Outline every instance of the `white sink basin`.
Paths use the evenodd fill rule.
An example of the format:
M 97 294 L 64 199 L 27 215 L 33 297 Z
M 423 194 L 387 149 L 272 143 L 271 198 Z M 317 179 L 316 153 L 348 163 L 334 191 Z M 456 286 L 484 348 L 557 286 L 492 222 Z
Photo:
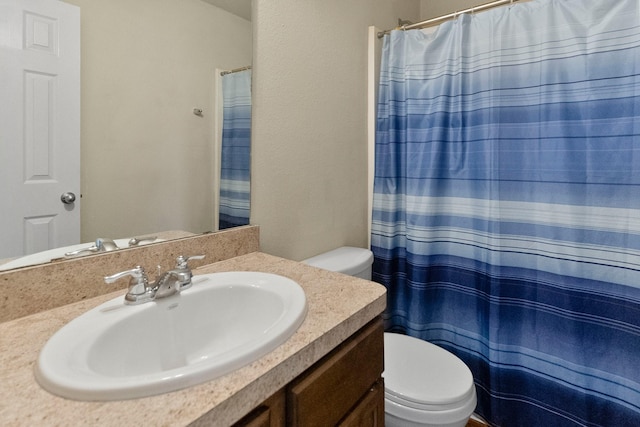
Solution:
M 79 400 L 121 400 L 165 393 L 205 382 L 233 371 L 267 354 L 286 341 L 302 323 L 306 315 L 306 299 L 303 289 L 295 282 L 282 276 L 257 272 L 230 272 L 193 276 L 193 286 L 179 294 L 136 306 L 125 305 L 123 296 L 107 302 L 76 318 L 54 334 L 42 349 L 36 367 L 36 378 L 42 387 L 56 395 Z

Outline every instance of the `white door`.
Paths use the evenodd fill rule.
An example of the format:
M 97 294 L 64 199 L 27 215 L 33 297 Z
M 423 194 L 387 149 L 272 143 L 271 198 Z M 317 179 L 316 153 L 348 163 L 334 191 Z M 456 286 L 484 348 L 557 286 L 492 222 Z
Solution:
M 79 7 L 56 0 L 0 0 L 0 259 L 24 255 L 61 246 L 79 243 L 80 237 L 80 15 Z M 76 201 L 66 204 L 60 198 L 65 193 L 73 193 Z

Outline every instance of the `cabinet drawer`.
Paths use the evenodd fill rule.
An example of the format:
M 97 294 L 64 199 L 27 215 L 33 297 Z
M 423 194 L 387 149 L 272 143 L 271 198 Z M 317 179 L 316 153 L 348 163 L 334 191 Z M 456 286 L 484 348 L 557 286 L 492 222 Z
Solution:
M 348 413 L 379 379 L 383 370 L 383 350 L 384 340 L 382 319 L 377 318 L 359 331 L 288 386 L 287 399 L 288 426 L 302 426 L 300 427 L 335 425 Z

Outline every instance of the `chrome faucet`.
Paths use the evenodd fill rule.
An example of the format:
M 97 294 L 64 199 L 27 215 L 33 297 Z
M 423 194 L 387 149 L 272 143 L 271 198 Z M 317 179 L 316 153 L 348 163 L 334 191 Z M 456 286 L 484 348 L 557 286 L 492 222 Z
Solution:
M 115 242 L 111 239 L 105 238 L 97 238 L 94 245 L 88 247 L 65 253 L 64 255 L 67 257 L 77 256 L 86 252 L 93 253 L 103 252 L 107 252 L 119 249 Z
M 178 256 L 176 259 L 176 264 L 175 268 L 164 273 L 158 275 L 154 287 L 156 290 L 156 298 L 160 298 L 165 297 L 189 288 L 192 286 L 192 272 L 188 266 L 188 261 L 203 259 L 205 255 L 199 255 L 186 258 L 183 256 Z
M 105 283 L 112 283 L 121 278 L 129 276 L 130 278 L 128 291 L 125 297 L 125 303 L 132 305 L 140 304 L 173 295 L 191 287 L 192 272 L 187 264 L 191 260 L 203 259 L 205 255 L 199 255 L 186 258 L 183 256 L 177 256 L 175 268 L 164 273 L 159 274 L 153 284 L 149 284 L 148 277 L 143 267 L 137 265 L 135 268 L 104 277 Z
M 71 257 L 81 255 L 86 255 L 90 253 L 97 253 L 113 251 L 120 249 L 114 241 L 113 239 L 105 238 L 97 238 L 94 245 L 64 253 L 65 257 Z M 137 247 L 142 242 L 147 241 L 152 242 L 157 240 L 157 236 L 141 236 L 131 238 L 128 242 L 128 247 Z

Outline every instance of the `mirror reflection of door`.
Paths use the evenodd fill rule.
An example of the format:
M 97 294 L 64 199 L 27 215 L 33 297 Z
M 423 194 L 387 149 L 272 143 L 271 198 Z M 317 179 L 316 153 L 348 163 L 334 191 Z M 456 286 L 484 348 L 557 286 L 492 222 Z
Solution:
M 251 67 L 244 67 L 240 69 L 222 72 L 223 123 L 222 129 L 220 187 L 219 202 L 219 230 L 249 224 L 250 216 L 250 151 L 251 129 Z
M 79 7 L 55 0 L 3 0 L 0 6 L 0 88 L 0 108 L 0 259 L 24 255 L 56 247 L 79 243 L 80 237 L 80 17 Z

